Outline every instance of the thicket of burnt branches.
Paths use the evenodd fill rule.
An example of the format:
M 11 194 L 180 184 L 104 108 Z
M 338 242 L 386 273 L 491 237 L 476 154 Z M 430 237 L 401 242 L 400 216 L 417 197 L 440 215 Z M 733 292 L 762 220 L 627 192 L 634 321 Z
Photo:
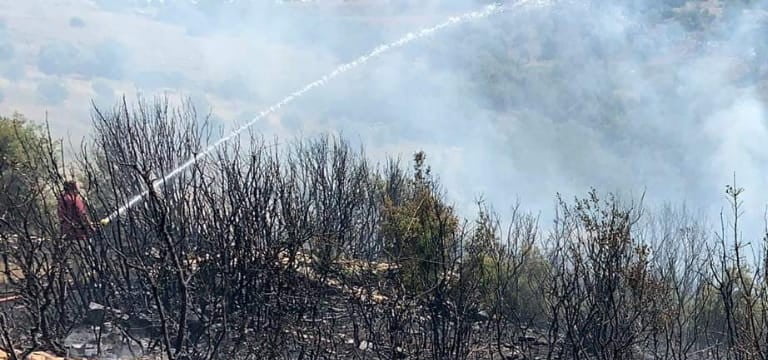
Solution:
M 765 245 L 746 248 L 737 225 L 742 188 L 728 187 L 731 210 L 725 213 L 720 231 L 712 231 L 685 211 L 669 209 L 648 214 L 641 203 L 629 203 L 591 191 L 584 199 L 561 200 L 553 230 L 543 231 L 538 219 L 518 209 L 512 219 L 502 220 L 481 201 L 475 221 L 462 220 L 444 200 L 442 189 L 431 174 L 423 152 L 415 155 L 410 169 L 393 160 L 381 167 L 369 164 L 363 152 L 336 138 L 322 137 L 278 145 L 253 136 L 226 145 L 161 186 L 153 185 L 171 169 L 203 151 L 214 140 L 212 128 L 189 106 L 173 107 L 163 100 L 94 112 L 94 136 L 82 148 L 75 167 L 95 220 L 105 216 L 143 191 L 145 199 L 85 240 L 64 239 L 55 220 L 55 198 L 65 177 L 60 155 L 52 141 L 24 143 L 35 170 L 27 175 L 26 213 L 2 224 L 4 274 L 21 299 L 11 308 L 2 308 L 0 346 L 5 349 L 64 351 L 61 341 L 77 325 L 114 322 L 137 347 L 147 347 L 138 338 L 154 339 L 153 348 L 171 359 L 280 358 L 363 358 L 504 359 L 538 355 L 546 358 L 619 359 L 650 357 L 664 359 L 765 359 L 768 337 Z M 93 319 L 92 302 L 108 308 Z

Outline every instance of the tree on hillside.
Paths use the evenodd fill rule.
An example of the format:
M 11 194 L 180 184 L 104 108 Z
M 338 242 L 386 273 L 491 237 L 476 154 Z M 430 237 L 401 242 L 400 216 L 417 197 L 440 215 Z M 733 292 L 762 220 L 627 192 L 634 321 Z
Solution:
M 430 169 L 425 164 L 426 156 L 422 151 L 414 154 L 414 173 L 412 179 L 399 179 L 400 186 L 384 192 L 384 217 L 383 234 L 386 251 L 390 258 L 403 266 L 404 281 L 410 289 L 423 291 L 432 288 L 439 282 L 446 269 L 450 270 L 451 259 L 455 258 L 455 237 L 459 230 L 459 221 L 452 208 L 441 199 L 437 191 L 437 185 L 431 175 Z
M 34 195 L 39 193 L 30 191 L 30 182 L 42 177 L 38 166 L 41 159 L 37 151 L 47 138 L 42 128 L 33 124 L 21 114 L 16 113 L 9 117 L 0 117 L 0 210 L 0 218 L 4 221 L 13 221 L 15 217 L 23 215 L 24 209 L 29 208 L 29 202 L 35 200 Z

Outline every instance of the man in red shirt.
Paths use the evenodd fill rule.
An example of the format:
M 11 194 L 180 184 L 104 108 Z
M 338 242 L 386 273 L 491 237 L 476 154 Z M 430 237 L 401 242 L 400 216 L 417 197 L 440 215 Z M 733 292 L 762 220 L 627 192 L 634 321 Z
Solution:
M 58 214 L 62 233 L 66 239 L 77 240 L 86 240 L 91 232 L 93 231 L 93 227 L 89 219 L 87 207 L 82 197 L 79 193 L 77 185 L 75 181 L 65 181 L 63 185 L 64 189 L 58 201 Z

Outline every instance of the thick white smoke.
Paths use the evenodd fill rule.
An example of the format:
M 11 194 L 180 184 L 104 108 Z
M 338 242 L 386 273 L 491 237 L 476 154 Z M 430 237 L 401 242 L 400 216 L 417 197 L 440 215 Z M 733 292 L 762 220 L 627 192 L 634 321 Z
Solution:
M 745 214 L 750 235 L 759 231 L 766 197 L 765 96 L 767 48 L 764 44 L 766 0 L 745 4 L 736 1 L 626 0 L 615 2 L 558 0 L 550 7 L 535 7 L 520 13 L 507 13 L 440 33 L 433 41 L 398 49 L 293 102 L 254 125 L 268 137 L 338 131 L 365 144 L 375 158 L 397 153 L 407 160 L 412 152 L 423 148 L 456 204 L 469 213 L 474 199 L 482 193 L 502 211 L 519 197 L 524 208 L 542 212 L 544 223 L 551 217 L 555 192 L 569 196 L 583 194 L 591 187 L 638 195 L 645 190 L 647 203 L 687 202 L 690 207 L 703 208 L 714 219 L 724 202 L 722 191 L 734 174 L 745 191 Z M 1 112 L 19 110 L 36 119 L 47 109 L 57 133 L 79 135 L 88 127 L 88 99 L 104 104 L 123 94 L 189 94 L 200 107 L 211 107 L 217 121 L 233 126 L 247 122 L 284 96 L 379 44 L 461 13 L 482 8 L 489 1 L 323 1 L 307 2 L 167 0 L 150 4 L 123 0 L 70 0 L 63 3 L 33 0 L 0 3 L 0 48 Z M 51 92 L 51 81 L 57 81 L 66 91 Z

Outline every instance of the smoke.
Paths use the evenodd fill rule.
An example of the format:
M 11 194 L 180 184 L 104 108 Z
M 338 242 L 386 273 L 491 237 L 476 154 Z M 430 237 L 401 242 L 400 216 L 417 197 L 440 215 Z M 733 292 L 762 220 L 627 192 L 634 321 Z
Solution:
M 242 75 L 236 74 L 229 78 L 221 81 L 212 81 L 206 85 L 206 90 L 224 100 L 236 100 L 247 101 L 253 98 L 254 94 L 250 90 L 249 85 L 242 77 Z
M 725 184 L 731 183 L 735 171 L 737 183 L 745 188 L 746 233 L 759 236 L 763 212 L 767 148 L 756 145 L 764 143 L 766 120 L 763 110 L 765 95 L 765 71 L 760 68 L 767 58 L 753 49 L 759 42 L 754 40 L 766 27 L 759 6 L 700 10 L 688 3 L 691 12 L 707 11 L 707 15 L 695 21 L 685 17 L 639 11 L 628 4 L 588 2 L 562 3 L 522 19 L 513 16 L 501 17 L 477 26 L 477 31 L 465 32 L 449 44 L 468 44 L 472 50 L 461 51 L 446 66 L 453 69 L 470 68 L 474 78 L 487 77 L 489 86 L 478 87 L 479 101 L 496 110 L 490 118 L 504 145 L 480 156 L 487 159 L 483 177 L 506 176 L 507 190 L 497 186 L 490 199 L 502 199 L 504 192 L 521 197 L 524 204 L 537 203 L 546 210 L 547 204 L 539 194 L 560 191 L 567 196 L 584 193 L 590 186 L 636 195 L 646 191 L 646 201 L 655 205 L 665 201 L 690 203 L 714 216 L 724 204 L 722 194 Z M 456 55 L 454 50 L 429 52 Z M 709 12 L 725 14 L 729 16 L 711 17 Z M 697 21 L 711 21 L 705 27 Z
M 131 77 L 138 88 L 148 91 L 154 92 L 160 89 L 169 88 L 183 88 L 188 85 L 191 85 L 190 80 L 180 72 L 176 71 L 141 71 L 136 73 Z
M 123 77 L 126 64 L 130 55 L 119 42 L 109 39 L 98 43 L 90 48 L 83 49 L 71 43 L 62 41 L 46 44 L 40 49 L 37 60 L 37 68 L 46 75 L 79 75 L 89 77 L 101 77 L 115 80 L 119 80 Z
M 71 44 L 66 42 L 58 42 L 45 45 L 40 49 L 37 66 L 44 73 L 48 75 L 59 75 L 76 74 L 81 72 L 87 70 L 87 66 L 82 60 L 82 55 L 78 48 Z
M 86 26 L 84 20 L 76 16 L 75 17 L 71 17 L 69 21 L 69 26 L 73 27 L 74 28 L 82 28 Z
M 46 79 L 38 84 L 37 89 L 38 98 L 44 105 L 57 105 L 62 103 L 69 95 L 67 88 L 55 79 Z
M 14 48 L 12 44 L 2 39 L 0 39 L 0 61 L 6 61 L 12 59 L 14 55 Z
M 24 76 L 25 71 L 24 66 L 21 62 L 15 61 L 6 61 L 4 62 L 0 62 L 0 77 L 8 80 L 14 82 L 21 80 Z
M 265 119 L 296 100 L 300 99 L 312 90 L 320 88 L 344 74 L 380 57 L 385 54 L 438 32 L 464 22 L 482 19 L 500 12 L 500 6 L 492 5 L 481 11 L 470 12 L 452 18 L 433 27 L 423 28 L 414 33 L 410 33 L 395 41 L 377 46 L 376 48 L 352 61 L 340 65 L 320 78 L 303 86 L 261 112 L 255 117 L 229 134 L 210 145 L 200 153 L 176 167 L 171 169 L 162 179 L 157 181 L 153 186 L 160 186 L 196 163 L 198 159 L 208 156 L 221 145 L 236 140 L 240 133 L 251 128 L 261 120 Z M 107 218 L 110 220 L 124 211 L 129 209 L 148 193 L 145 192 L 131 199 L 131 200 Z M 528 1 L 522 1 L 518 4 L 524 4 Z
M 766 198 L 766 120 L 764 111 L 768 57 L 764 40 L 767 2 L 627 0 L 615 2 L 558 0 L 449 30 L 379 58 L 300 99 L 255 125 L 269 138 L 326 132 L 341 133 L 364 145 L 376 159 L 398 154 L 406 161 L 414 151 L 426 150 L 430 164 L 443 182 L 451 200 L 467 215 L 473 210 L 473 200 L 482 195 L 503 211 L 519 199 L 524 208 L 541 212 L 544 223 L 552 217 L 556 192 L 568 197 L 585 194 L 590 187 L 637 196 L 645 192 L 646 203 L 685 202 L 714 217 L 724 204 L 723 187 L 735 179 L 745 190 L 746 233 L 759 231 Z M 79 76 L 103 82 L 71 96 L 87 113 L 88 97 L 109 98 L 106 94 L 138 91 L 146 95 L 164 93 L 192 95 L 200 113 L 211 112 L 231 129 L 250 120 L 264 108 L 344 62 L 350 61 L 373 47 L 465 11 L 479 9 L 490 1 L 283 1 L 134 1 L 98 0 L 94 9 L 86 5 L 47 9 L 61 18 L 79 17 L 96 36 L 81 40 L 63 30 L 61 37 L 41 39 L 30 47 L 40 49 L 37 67 L 46 76 Z M 10 14 L 6 30 L 17 50 L 25 25 Z M 72 28 L 66 21 L 49 23 L 83 35 L 83 29 Z
M 4 62 L 9 60 L 13 58 L 14 54 L 14 46 L 10 40 L 7 31 L 6 26 L 4 22 L 0 20 L 0 62 Z
M 113 88 L 109 84 L 109 83 L 103 80 L 97 80 L 92 82 L 91 86 L 94 93 L 93 101 L 97 107 L 102 108 L 109 108 L 113 106 L 117 100 L 115 92 Z

